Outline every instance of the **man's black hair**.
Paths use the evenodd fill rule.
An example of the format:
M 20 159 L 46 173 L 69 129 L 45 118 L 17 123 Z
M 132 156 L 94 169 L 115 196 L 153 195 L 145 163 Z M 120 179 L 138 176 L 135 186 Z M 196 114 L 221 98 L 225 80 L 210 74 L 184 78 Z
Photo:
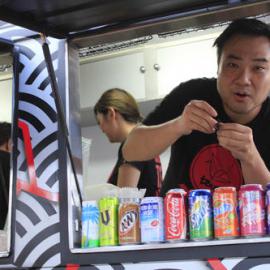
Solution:
M 218 63 L 220 62 L 221 54 L 224 46 L 229 39 L 236 35 L 257 36 L 262 36 L 267 37 L 270 41 L 270 26 L 263 22 L 259 20 L 251 18 L 250 19 L 246 18 L 242 18 L 234 21 L 223 31 L 215 41 L 213 45 L 217 47 L 217 55 Z
M 8 141 L 11 137 L 11 124 L 7 122 L 0 122 L 0 146 L 7 142 L 8 142 Z

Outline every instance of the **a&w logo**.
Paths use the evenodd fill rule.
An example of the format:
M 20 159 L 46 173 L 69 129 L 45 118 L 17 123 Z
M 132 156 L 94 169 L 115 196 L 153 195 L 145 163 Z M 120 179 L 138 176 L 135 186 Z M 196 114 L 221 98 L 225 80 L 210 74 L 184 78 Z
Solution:
M 125 215 L 121 218 L 120 223 L 120 233 L 123 234 L 127 233 L 129 231 L 135 226 L 137 218 L 138 215 L 137 215 L 136 211 L 132 210 L 125 213 Z

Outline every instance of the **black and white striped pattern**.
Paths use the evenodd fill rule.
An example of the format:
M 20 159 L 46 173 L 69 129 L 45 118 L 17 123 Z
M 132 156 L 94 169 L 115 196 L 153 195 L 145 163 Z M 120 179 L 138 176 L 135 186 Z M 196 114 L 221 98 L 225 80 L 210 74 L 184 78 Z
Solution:
M 57 133 L 58 126 L 56 109 L 49 81 L 40 41 L 30 39 L 17 44 L 20 52 L 19 97 L 18 114 L 19 120 L 26 124 L 29 129 L 38 187 L 49 192 L 58 193 L 59 189 L 58 176 L 59 160 Z M 33 193 L 26 192 L 22 190 L 17 196 L 16 209 L 16 225 L 14 261 L 16 265 L 24 267 L 29 267 L 33 266 L 38 267 L 55 266 L 60 264 L 61 260 L 60 252 L 59 203 L 50 201 Z M 18 140 L 17 177 L 18 181 L 30 182 L 26 157 L 24 137 L 20 129 Z M 63 48 L 60 41 L 50 39 L 50 49 L 52 53 L 53 63 L 56 71 L 59 65 L 58 51 Z

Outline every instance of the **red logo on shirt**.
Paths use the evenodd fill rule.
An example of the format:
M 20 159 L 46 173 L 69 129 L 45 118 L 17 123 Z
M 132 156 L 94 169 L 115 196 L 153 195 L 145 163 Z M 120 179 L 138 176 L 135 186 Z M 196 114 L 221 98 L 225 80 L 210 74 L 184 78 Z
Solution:
M 190 179 L 194 188 L 203 188 L 214 189 L 215 187 L 226 186 L 233 186 L 239 188 L 243 182 L 243 178 L 241 168 L 239 163 L 232 155 L 229 151 L 217 144 L 212 144 L 202 148 L 200 152 L 194 158 L 190 168 Z

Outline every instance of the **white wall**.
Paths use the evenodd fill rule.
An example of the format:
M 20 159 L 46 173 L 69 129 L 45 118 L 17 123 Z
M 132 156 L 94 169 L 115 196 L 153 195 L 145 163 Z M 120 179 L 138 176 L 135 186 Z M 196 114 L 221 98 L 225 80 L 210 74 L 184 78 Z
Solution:
M 119 145 L 118 143 L 111 144 L 106 137 L 102 132 L 97 125 L 89 127 L 82 128 L 82 136 L 91 140 L 90 146 L 88 150 L 89 150 L 89 155 L 88 160 L 84 160 L 83 167 L 87 166 L 87 174 L 84 170 L 84 182 L 84 186 L 96 184 L 105 183 L 106 182 L 115 163 L 118 149 Z
M 119 55 L 90 63 L 80 65 L 80 95 L 81 108 L 88 107 L 92 107 L 96 102 L 104 91 L 110 88 L 116 87 L 125 89 L 138 99 L 142 99 L 145 97 L 144 84 L 144 76 L 139 70 L 140 66 L 144 64 L 144 56 L 142 52 L 133 53 L 133 52 L 127 55 Z
M 2 79 L 0 76 L 0 121 L 3 122 L 1 121 L 11 122 L 12 118 L 12 78 L 6 79 Z

